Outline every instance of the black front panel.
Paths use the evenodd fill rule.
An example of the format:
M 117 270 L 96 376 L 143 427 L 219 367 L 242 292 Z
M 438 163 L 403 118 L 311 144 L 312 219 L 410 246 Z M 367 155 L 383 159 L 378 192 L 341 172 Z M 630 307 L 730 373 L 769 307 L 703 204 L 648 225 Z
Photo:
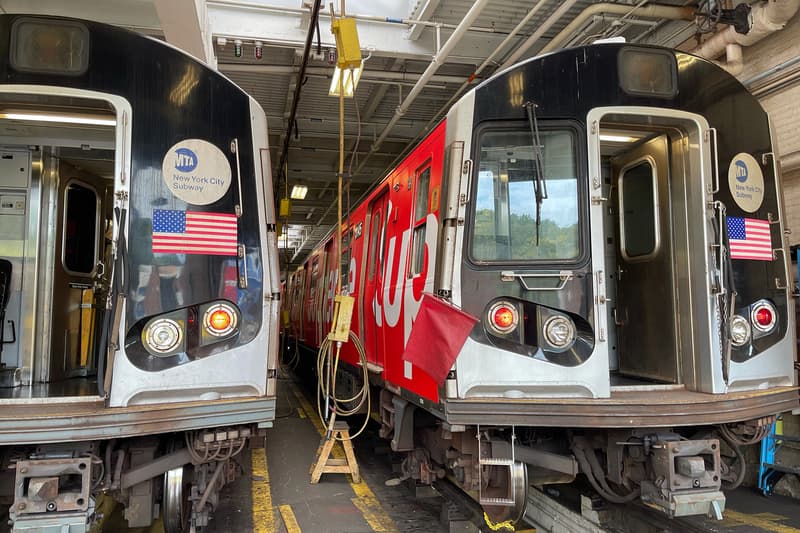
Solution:
M 242 315 L 240 334 L 214 347 L 216 351 L 246 343 L 253 339 L 261 327 L 263 266 L 260 248 L 256 182 L 257 170 L 254 165 L 249 102 L 247 95 L 223 76 L 187 55 L 160 42 L 125 30 L 91 22 L 75 21 L 89 29 L 88 66 L 84 73 L 45 74 L 16 70 L 9 63 L 11 25 L 18 16 L 2 16 L 0 20 L 0 33 L 8 37 L 0 43 L 0 80 L 7 84 L 33 84 L 70 87 L 117 95 L 125 98 L 132 108 L 131 125 L 130 199 L 128 217 L 127 263 L 124 269 L 127 280 L 126 330 L 147 317 L 220 299 L 232 300 Z M 241 196 L 242 216 L 238 219 L 237 242 L 246 246 L 247 289 L 239 288 L 240 261 L 233 255 L 152 253 L 153 211 L 164 210 L 233 214 Z M 199 139 L 213 144 L 226 156 L 231 168 L 232 184 L 221 198 L 207 205 L 191 205 L 170 191 L 162 176 L 162 164 L 171 147 L 187 139 Z M 242 191 L 238 190 L 236 171 L 237 161 L 230 148 L 233 140 L 238 139 Z
M 475 131 L 510 123 L 524 125 L 529 121 L 525 103 L 535 103 L 538 124 L 542 128 L 555 121 L 573 121 L 581 132 L 579 138 L 584 140 L 587 114 L 593 108 L 608 106 L 656 107 L 691 112 L 702 116 L 717 130 L 720 189 L 714 198 L 725 204 L 728 216 L 765 220 L 778 218 L 778 201 L 772 160 L 768 118 L 756 99 L 732 76 L 711 63 L 688 54 L 654 48 L 609 44 L 564 50 L 527 61 L 485 82 L 476 89 L 474 115 Z M 568 266 L 578 275 L 560 291 L 546 292 L 526 291 L 517 283 L 501 282 L 499 273 L 503 270 L 528 271 L 565 269 L 563 262 L 508 265 L 487 265 L 465 262 L 462 267 L 462 301 L 465 309 L 479 316 L 484 314 L 488 301 L 499 296 L 511 296 L 576 314 L 593 325 L 593 285 L 588 260 Z M 782 257 L 774 261 L 733 260 L 733 267 L 737 304 L 745 307 L 765 297 L 775 304 L 779 315 L 779 326 L 774 334 L 756 340 L 746 354 L 733 354 L 734 360 L 743 360 L 767 348 L 785 335 L 787 324 L 787 304 L 784 291 L 775 282 L 785 278 Z M 744 212 L 735 202 L 727 185 L 728 164 L 740 153 L 748 153 L 758 161 L 764 180 L 764 200 L 755 212 Z M 627 50 L 641 50 L 659 57 L 675 57 L 672 66 L 664 64 L 643 73 L 650 77 L 650 84 L 620 77 L 639 67 L 630 57 L 623 58 L 626 64 L 622 67 L 617 57 Z M 579 190 L 588 191 L 588 165 L 585 154 L 578 151 Z M 772 247 L 781 248 L 782 238 L 779 224 L 772 224 Z M 473 162 L 481 158 L 477 132 L 473 138 Z M 590 252 L 587 238 L 582 244 L 584 257 Z M 471 243 L 465 242 L 464 257 L 469 257 Z M 485 333 L 476 329 L 475 335 L 486 343 Z M 472 184 L 474 195 L 478 179 L 475 175 Z

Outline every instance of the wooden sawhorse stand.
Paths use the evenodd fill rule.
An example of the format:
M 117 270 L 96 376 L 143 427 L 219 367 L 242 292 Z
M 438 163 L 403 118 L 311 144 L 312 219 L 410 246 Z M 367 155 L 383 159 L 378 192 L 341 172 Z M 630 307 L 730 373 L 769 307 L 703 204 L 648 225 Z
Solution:
M 320 478 L 323 473 L 347 473 L 351 474 L 354 483 L 359 483 L 360 479 L 359 468 L 357 464 L 349 434 L 349 425 L 345 422 L 335 421 L 329 438 L 323 437 L 318 448 L 316 461 L 311 468 L 311 483 L 315 484 L 319 482 Z M 329 458 L 334 445 L 337 440 L 340 440 L 344 450 L 346 459 Z

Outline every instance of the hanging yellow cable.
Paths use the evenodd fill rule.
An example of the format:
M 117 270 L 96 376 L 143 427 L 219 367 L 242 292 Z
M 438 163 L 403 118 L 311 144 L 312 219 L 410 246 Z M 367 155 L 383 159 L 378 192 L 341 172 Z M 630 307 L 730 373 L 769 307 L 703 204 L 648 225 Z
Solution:
M 353 296 L 342 294 L 341 268 L 343 235 L 343 183 L 345 158 L 344 143 L 344 114 L 345 82 L 344 69 L 349 69 L 352 81 L 354 65 L 361 65 L 360 49 L 356 32 L 355 21 L 344 17 L 345 8 L 344 0 L 340 1 L 341 18 L 335 18 L 334 7 L 330 4 L 332 24 L 331 29 L 336 38 L 338 59 L 336 68 L 341 70 L 338 77 L 339 115 L 339 161 L 337 177 L 338 186 L 337 205 L 336 252 L 337 279 L 331 331 L 323 341 L 318 354 L 318 373 L 320 380 L 317 397 L 318 414 L 323 421 L 327 418 L 328 431 L 327 438 L 332 438 L 332 430 L 337 415 L 346 416 L 354 414 L 366 405 L 367 414 L 371 410 L 366 355 L 363 346 L 356 335 L 349 330 L 354 303 Z M 351 398 L 341 399 L 336 397 L 336 380 L 342 343 L 352 340 L 359 355 L 363 376 L 362 390 Z M 361 428 L 354 434 L 350 436 L 351 441 L 363 431 L 369 419 L 367 415 Z M 345 406 L 355 401 L 357 406 L 350 408 Z M 325 399 L 324 410 L 320 401 L 321 397 Z

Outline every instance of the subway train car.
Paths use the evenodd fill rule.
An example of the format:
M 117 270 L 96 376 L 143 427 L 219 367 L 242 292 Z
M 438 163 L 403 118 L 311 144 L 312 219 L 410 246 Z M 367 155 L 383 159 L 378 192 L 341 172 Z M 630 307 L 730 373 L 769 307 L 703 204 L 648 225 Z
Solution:
M 98 23 L 48 17 L 4 15 L 0 17 L 0 287 L 2 334 L 0 378 L 0 486 L 14 530 L 88 531 L 100 492 L 124 504 L 129 527 L 149 526 L 161 511 L 167 532 L 202 529 L 217 501 L 218 490 L 237 473 L 231 458 L 272 424 L 275 408 L 279 276 L 265 114 L 256 102 L 221 74 L 161 41 Z
M 761 106 L 734 77 L 709 61 L 676 50 L 620 44 L 603 44 L 560 51 L 525 61 L 488 79 L 460 99 L 436 128 L 398 164 L 350 214 L 344 223 L 341 265 L 333 236 L 316 248 L 288 282 L 289 334 L 305 347 L 318 348 L 331 328 L 337 276 L 355 301 L 351 332 L 363 343 L 363 362 L 353 342 L 343 345 L 338 388 L 356 388 L 366 365 L 383 433 L 395 451 L 404 453 L 403 475 L 424 484 L 448 475 L 479 500 L 491 521 L 517 520 L 524 510 L 528 486 L 570 482 L 579 477 L 610 502 L 641 501 L 673 516 L 707 513 L 721 518 L 725 503 L 724 489 L 740 483 L 745 475 L 742 446 L 760 441 L 776 414 L 798 407 L 795 370 L 794 313 L 784 242 L 785 218 L 769 120 Z

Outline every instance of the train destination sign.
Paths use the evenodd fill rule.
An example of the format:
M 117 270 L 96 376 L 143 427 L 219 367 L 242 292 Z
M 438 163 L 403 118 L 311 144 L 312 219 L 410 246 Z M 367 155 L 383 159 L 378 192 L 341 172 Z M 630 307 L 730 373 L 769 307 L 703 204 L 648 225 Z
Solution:
M 168 188 L 175 196 L 193 205 L 206 205 L 211 204 L 223 197 L 230 187 L 231 183 L 231 171 L 229 163 L 223 152 L 216 146 L 206 141 L 199 139 L 187 139 L 174 144 L 163 158 L 162 169 L 163 177 Z

